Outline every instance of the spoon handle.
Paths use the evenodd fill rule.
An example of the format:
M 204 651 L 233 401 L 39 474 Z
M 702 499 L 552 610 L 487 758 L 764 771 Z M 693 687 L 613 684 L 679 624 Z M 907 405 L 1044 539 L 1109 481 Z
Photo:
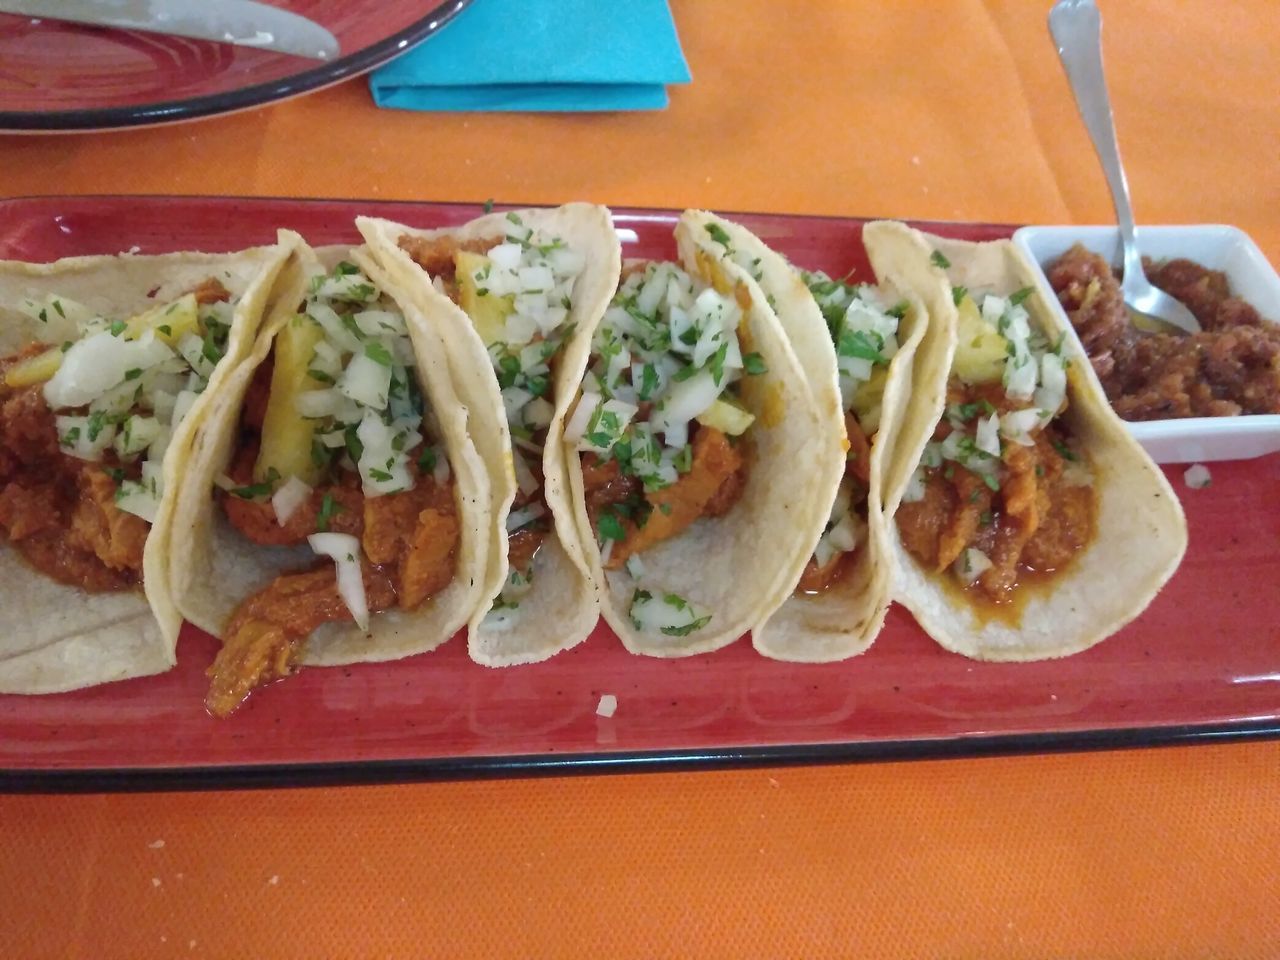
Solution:
M 1142 265 L 1136 242 L 1133 214 L 1125 175 L 1120 159 L 1111 105 L 1104 75 L 1101 51 L 1101 17 L 1094 0 L 1059 0 L 1049 12 L 1049 27 L 1079 110 L 1103 169 L 1112 196 L 1124 252 L 1125 277 L 1142 276 Z

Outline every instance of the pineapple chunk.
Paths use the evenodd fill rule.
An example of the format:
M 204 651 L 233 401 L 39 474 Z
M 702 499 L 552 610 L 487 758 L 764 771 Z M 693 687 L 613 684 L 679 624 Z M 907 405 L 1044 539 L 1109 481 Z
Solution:
M 53 377 L 62 364 L 63 353 L 60 347 L 54 347 L 17 363 L 8 369 L 5 375 L 5 385 L 11 388 L 21 388 L 44 382 Z
M 198 310 L 195 295 L 188 293 L 169 303 L 161 304 L 135 316 L 126 322 L 121 336 L 127 340 L 137 339 L 149 330 L 153 330 L 157 338 L 173 348 L 186 333 L 198 332 Z M 60 368 L 64 352 L 60 346 L 54 346 L 45 351 L 12 366 L 5 375 L 5 384 L 12 388 L 26 387 L 49 380 Z
M 312 459 L 312 445 L 316 422 L 305 418 L 297 411 L 295 400 L 300 393 L 327 386 L 310 376 L 308 369 L 313 359 L 316 345 L 324 336 L 323 328 L 308 317 L 300 315 L 292 318 L 281 328 L 274 341 L 274 363 L 258 458 L 254 467 L 254 482 L 266 482 L 274 469 L 281 480 L 293 476 L 313 486 L 320 480 L 321 469 Z
M 966 294 L 959 304 L 958 342 L 951 372 L 966 383 L 977 384 L 1001 380 L 1008 355 L 1008 341 L 983 320 L 973 299 Z
M 709 408 L 695 418 L 702 425 L 716 429 L 729 436 L 737 436 L 744 433 L 754 421 L 755 417 L 743 408 L 725 399 L 716 399 Z
M 455 255 L 456 278 L 459 286 L 459 305 L 470 318 L 486 346 L 505 341 L 506 318 L 514 310 L 514 298 L 510 295 L 499 297 L 484 291 L 483 285 L 477 282 L 475 275 L 483 272 L 492 263 L 486 255 L 460 250 Z
M 179 340 L 189 333 L 198 333 L 198 307 L 194 293 L 188 293 L 167 304 L 162 304 L 135 316 L 126 322 L 123 338 L 130 340 L 139 338 L 148 330 L 154 330 L 157 338 L 175 349 Z

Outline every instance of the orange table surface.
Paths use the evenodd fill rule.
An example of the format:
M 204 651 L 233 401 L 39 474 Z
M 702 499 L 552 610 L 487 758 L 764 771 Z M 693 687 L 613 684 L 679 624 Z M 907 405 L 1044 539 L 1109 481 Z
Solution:
M 1277 957 L 1280 947 L 1280 742 L 1118 753 L 664 775 L 173 795 L 0 797 L 0 947 L 13 957 L 621 956 L 1080 957 Z M 579 116 L 445 115 L 376 111 L 362 81 L 254 112 L 163 129 L 71 137 L 0 138 L 0 189 L 7 195 L 98 192 L 193 193 L 548 202 L 579 198 L 618 204 L 1024 222 L 1107 222 L 1110 203 L 1045 30 L 1045 0 L 914 2 L 676 0 L 674 10 L 695 80 L 661 113 Z M 1273 262 L 1280 260 L 1279 3 L 1119 1 L 1105 4 L 1108 67 L 1124 153 L 1141 221 L 1234 223 L 1252 234 Z

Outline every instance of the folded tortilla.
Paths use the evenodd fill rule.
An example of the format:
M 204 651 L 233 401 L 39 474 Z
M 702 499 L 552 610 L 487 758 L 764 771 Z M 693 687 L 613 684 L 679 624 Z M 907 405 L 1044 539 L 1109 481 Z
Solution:
M 52 295 L 68 297 L 104 317 L 126 319 L 187 292 L 212 276 L 237 298 L 227 348 L 204 390 L 173 434 L 162 463 L 164 492 L 144 550 L 144 591 L 90 593 L 54 582 L 27 565 L 17 552 L 0 543 L 0 693 L 55 693 L 168 670 L 176 661 L 176 642 L 182 619 L 173 600 L 165 573 L 174 505 L 181 487 L 191 441 L 231 370 L 251 349 L 268 295 L 288 252 L 274 245 L 230 254 L 180 253 L 155 256 L 120 255 L 70 258 L 47 264 L 0 262 L 0 355 L 7 355 L 34 341 L 56 344 L 80 336 L 71 320 L 47 310 L 45 322 L 34 320 L 15 308 L 25 299 L 41 301 Z
M 733 225 L 705 211 L 687 211 L 674 230 L 682 268 L 724 294 L 732 293 L 743 310 L 738 332 L 744 350 L 760 354 L 765 372 L 741 379 L 739 401 L 755 418 L 749 429 L 751 451 L 745 489 L 725 516 L 702 516 L 685 530 L 642 551 L 643 571 L 636 577 L 626 568 L 606 570 L 586 506 L 584 477 L 578 450 L 566 446 L 570 485 L 582 542 L 603 595 L 602 614 L 630 652 L 659 657 L 681 657 L 718 650 L 760 626 L 790 596 L 822 532 L 843 461 L 842 422 L 833 419 L 830 407 L 822 414 L 798 357 L 769 301 L 769 292 L 724 255 L 726 248 L 713 237 L 713 230 Z M 704 626 L 689 632 L 673 633 L 641 628 L 629 613 L 638 590 L 660 597 L 670 591 L 711 617 Z M 804 339 L 801 349 L 817 346 Z
M 267 359 L 279 330 L 297 314 L 312 279 L 342 261 L 352 261 L 402 310 L 413 349 L 418 379 L 436 432 L 447 453 L 453 478 L 460 535 L 453 580 L 412 612 L 395 608 L 372 614 L 368 634 L 351 621 L 324 623 L 303 642 L 298 661 L 305 665 L 329 665 L 396 659 L 432 650 L 451 638 L 467 621 L 478 601 L 486 562 L 490 521 L 488 482 L 485 468 L 467 435 L 466 415 L 451 382 L 442 341 L 414 303 L 363 248 L 325 248 L 313 251 L 298 235 L 282 230 L 281 243 L 293 251 L 274 291 L 261 331 L 250 352 L 227 377 L 193 442 L 181 491 L 174 510 L 169 576 L 174 599 L 186 619 L 219 638 L 239 603 L 283 574 L 310 569 L 329 561 L 316 555 L 308 546 L 269 547 L 251 542 L 230 524 L 213 495 L 215 480 L 226 473 L 235 453 L 245 397 L 257 369 Z
M 832 585 L 817 595 L 795 594 L 752 635 L 756 649 L 768 657 L 797 662 L 835 661 L 867 651 L 880 631 L 890 603 L 893 560 L 887 547 L 887 528 L 912 472 L 900 464 L 916 462 L 944 405 L 946 383 L 917 381 L 912 374 L 918 361 L 936 367 L 932 356 L 948 348 L 945 326 L 929 320 L 951 296 L 944 278 L 912 275 L 914 245 L 923 243 L 901 224 L 879 221 L 864 226 L 864 242 L 879 284 L 890 300 L 904 300 L 908 306 L 898 329 L 899 349 L 889 363 L 878 426 L 871 444 L 865 542 L 859 545 L 851 567 Z M 779 319 L 803 367 L 823 419 L 823 435 L 827 440 L 823 460 L 806 469 L 806 480 L 830 508 L 844 472 L 846 442 L 835 448 L 834 440 L 843 441 L 845 431 L 835 349 L 825 319 L 805 283 L 790 264 L 744 230 L 725 225 L 735 246 L 759 260 L 760 286 L 772 298 Z
M 468 431 L 488 469 L 492 527 L 481 596 L 469 625 L 469 653 L 475 661 L 491 667 L 537 662 L 584 641 L 598 622 L 599 606 L 590 563 L 575 524 L 561 439 L 568 410 L 586 367 L 593 332 L 618 282 L 620 247 L 607 208 L 575 202 L 562 207 L 489 214 L 457 228 L 422 230 L 383 220 L 359 218 L 357 224 L 375 256 L 434 325 L 445 344 L 457 392 L 468 413 Z M 537 236 L 560 239 L 586 261 L 574 284 L 567 322 L 574 325 L 552 367 L 550 401 L 555 408 L 541 455 L 545 500 L 554 524 L 536 555 L 529 589 L 514 606 L 490 612 L 509 577 L 507 522 L 517 490 L 509 426 L 498 381 L 486 345 L 469 315 L 443 292 L 399 244 L 404 237 L 422 241 L 449 240 L 460 245 L 495 242 L 505 237 L 513 215 Z
M 959 319 L 954 300 L 936 296 L 938 279 L 969 290 L 1006 296 L 1028 287 L 1033 291 L 1023 304 L 1033 324 L 1053 343 L 1059 340 L 1067 368 L 1067 409 L 1059 415 L 1091 462 L 1097 509 L 1095 536 L 1065 568 L 1050 575 L 1049 583 L 1032 585 L 1016 620 L 981 615 L 950 580 L 952 572 L 927 570 L 905 549 L 896 525 L 887 523 L 888 541 L 896 567 L 895 596 L 942 647 L 972 658 L 997 661 L 1026 661 L 1059 657 L 1082 651 L 1111 635 L 1140 614 L 1175 571 L 1187 546 L 1187 526 L 1178 499 L 1161 470 L 1153 463 L 1113 411 L 1080 343 L 1047 306 L 1053 293 L 1033 265 L 1008 241 L 973 244 L 900 229 L 877 231 L 867 237 L 868 248 L 876 262 L 894 265 L 902 283 L 930 293 L 931 322 L 945 329 L 946 347 L 918 354 L 913 381 L 945 391 L 955 351 Z M 910 474 L 922 454 L 918 449 L 897 451 L 895 469 Z M 912 409 L 910 416 L 923 416 L 923 409 Z

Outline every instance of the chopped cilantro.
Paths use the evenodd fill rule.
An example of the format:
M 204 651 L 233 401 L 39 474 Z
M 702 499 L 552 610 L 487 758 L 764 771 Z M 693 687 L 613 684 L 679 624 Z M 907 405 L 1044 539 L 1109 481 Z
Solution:
M 1078 456 L 1067 446 L 1062 442 L 1054 439 L 1051 443 L 1056 452 L 1065 460 L 1074 462 L 1078 460 Z
M 993 473 L 981 474 L 984 484 L 993 492 L 999 492 L 999 480 Z
M 434 448 L 429 446 L 424 446 L 418 456 L 416 462 L 419 472 L 424 473 L 428 473 L 434 471 L 437 463 L 437 454 Z
M 968 294 L 968 288 L 962 285 L 957 285 L 952 287 L 952 293 L 953 303 L 958 307 Z
M 887 358 L 880 352 L 880 348 L 872 342 L 870 334 L 864 331 L 855 331 L 845 330 L 841 332 L 836 352 L 841 356 L 868 360 L 874 363 L 884 364 L 888 362 Z
M 686 444 L 679 452 L 674 459 L 673 463 L 676 470 L 680 473 L 688 473 L 692 467 L 692 445 Z
M 727 252 L 730 248 L 731 239 L 728 233 L 717 223 L 713 222 L 705 225 L 705 229 L 711 237 L 713 241 L 725 247 Z
M 351 424 L 346 427 L 344 431 L 345 446 L 352 461 L 358 463 L 363 453 L 363 445 L 357 434 L 357 424 Z
M 335 379 L 329 373 L 315 369 L 309 369 L 307 372 L 309 377 L 319 382 L 331 385 L 335 383 Z
M 768 369 L 763 357 L 760 353 L 753 352 L 745 355 L 743 358 L 744 369 L 748 375 L 760 375 L 766 373 Z
M 131 381 L 140 377 L 142 373 L 142 368 L 131 368 L 125 372 L 125 381 Z
M 335 500 L 332 493 L 328 491 L 323 498 L 320 509 L 317 515 L 316 528 L 318 532 L 324 532 L 328 530 L 332 517 L 344 509 L 342 505 Z
M 245 486 L 233 488 L 227 492 L 239 498 L 248 500 L 265 496 L 271 493 L 274 488 L 274 484 L 279 480 L 280 476 L 277 470 L 273 467 L 268 470 L 267 479 L 262 482 Z
M 483 207 L 483 212 L 487 214 L 492 212 L 494 207 L 494 202 L 495 202 L 493 198 L 489 198 L 484 202 Z
M 118 337 L 126 330 L 127 326 L 125 321 L 117 319 L 112 321 L 109 328 L 110 335 Z
M 375 468 L 370 468 L 369 472 L 371 477 L 375 480 L 381 482 L 389 482 L 392 478 L 392 474 L 386 471 Z
M 392 366 L 392 357 L 390 352 L 384 344 L 378 341 L 371 341 L 365 344 L 365 356 L 382 366 Z
M 931 264 L 941 269 L 950 269 L 951 263 L 940 251 L 934 250 L 931 255 L 930 260 Z
M 1028 286 L 1020 289 L 1012 294 L 1009 299 L 1010 304 L 1014 306 L 1022 304 L 1027 298 L 1031 296 L 1034 291 L 1032 287 Z
M 61 301 L 55 298 L 52 302 L 53 307 L 59 316 L 65 318 L 65 314 Z
M 599 516 L 598 527 L 602 541 L 622 541 L 625 537 L 625 529 L 617 516 L 609 512 L 604 512 Z

